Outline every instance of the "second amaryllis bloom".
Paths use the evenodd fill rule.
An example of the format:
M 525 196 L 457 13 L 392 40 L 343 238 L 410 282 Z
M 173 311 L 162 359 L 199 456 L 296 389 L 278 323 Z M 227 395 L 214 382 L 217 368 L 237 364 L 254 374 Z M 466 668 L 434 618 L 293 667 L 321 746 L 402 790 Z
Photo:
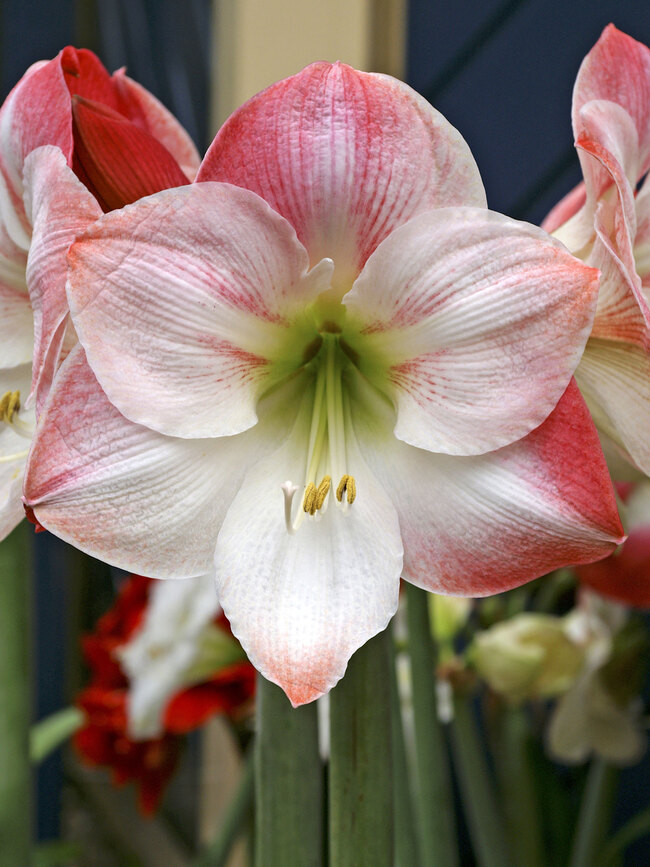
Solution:
M 0 112 L 0 540 L 8 533 L 24 514 L 20 497 L 23 471 L 34 425 L 34 408 L 42 404 L 61 356 L 77 339 L 69 326 L 68 307 L 65 291 L 66 253 L 76 234 L 92 223 L 104 212 L 163 189 L 189 183 L 198 169 L 199 157 L 188 135 L 162 104 L 121 70 L 111 76 L 92 52 L 67 46 L 53 60 L 34 64 L 11 91 Z
M 228 121 L 209 150 L 195 185 L 156 194 L 102 218 L 71 248 L 68 296 L 81 345 L 65 360 L 38 426 L 24 496 L 43 526 L 91 553 L 131 570 L 163 578 L 196 576 L 215 568 L 220 603 L 251 661 L 298 704 L 317 698 L 341 678 L 352 652 L 385 626 L 396 610 L 400 575 L 430 590 L 479 596 L 506 589 L 568 562 L 592 561 L 612 551 L 622 534 L 609 479 L 589 415 L 571 379 L 591 328 L 599 276 L 537 228 L 488 212 L 477 167 L 459 133 L 411 89 L 388 77 L 357 72 L 344 65 L 316 64 L 254 98 Z

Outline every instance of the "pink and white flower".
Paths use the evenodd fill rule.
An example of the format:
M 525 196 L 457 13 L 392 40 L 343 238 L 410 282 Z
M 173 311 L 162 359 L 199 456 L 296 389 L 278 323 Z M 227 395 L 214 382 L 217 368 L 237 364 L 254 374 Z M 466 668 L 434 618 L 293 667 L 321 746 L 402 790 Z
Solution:
M 593 330 L 575 376 L 599 428 L 643 473 L 650 473 L 650 229 L 650 182 L 643 180 L 650 167 L 650 49 L 609 25 L 582 64 L 574 87 L 572 116 L 574 133 L 585 181 L 556 206 L 542 226 L 564 242 L 575 255 L 601 270 L 600 292 Z
M 486 211 L 481 179 L 467 146 L 455 129 L 412 90 L 393 79 L 322 62 L 256 96 L 226 122 L 207 155 L 195 185 L 159 193 L 105 216 L 79 238 L 70 251 L 69 302 L 81 344 L 64 362 L 39 422 L 25 485 L 25 501 L 45 527 L 83 549 L 125 568 L 160 578 L 192 577 L 215 568 L 220 603 L 253 664 L 300 705 L 324 693 L 342 676 L 351 653 L 388 623 L 396 609 L 400 577 L 437 592 L 476 595 L 495 593 L 569 562 L 585 562 L 604 556 L 620 541 L 622 530 L 595 430 L 571 377 L 590 331 L 597 293 L 597 275 L 539 229 Z
M 76 233 L 95 221 L 106 210 L 163 188 L 189 182 L 196 172 L 199 158 L 189 138 L 174 118 L 153 96 L 119 70 L 111 77 L 93 53 L 68 46 L 53 60 L 33 65 L 11 92 L 0 110 L 0 538 L 4 537 L 24 514 L 20 497 L 25 460 L 34 426 L 34 408 L 44 400 L 63 348 L 67 328 L 69 346 L 76 340 L 68 325 L 68 307 L 65 293 L 66 253 Z

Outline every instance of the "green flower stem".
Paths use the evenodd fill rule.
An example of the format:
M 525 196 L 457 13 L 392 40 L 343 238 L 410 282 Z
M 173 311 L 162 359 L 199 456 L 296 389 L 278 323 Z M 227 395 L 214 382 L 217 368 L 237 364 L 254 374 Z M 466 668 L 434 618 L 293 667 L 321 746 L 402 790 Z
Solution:
M 452 745 L 462 798 L 474 850 L 479 867 L 510 867 L 513 862 L 507 845 L 504 825 L 499 803 L 487 763 L 484 746 L 479 734 L 470 698 L 458 695 L 454 704 L 454 718 L 451 724 Z
M 253 750 L 250 750 L 245 760 L 239 785 L 228 807 L 216 837 L 194 863 L 194 867 L 225 867 L 234 843 L 245 828 L 248 817 L 253 809 L 254 795 L 254 771 Z
M 391 715 L 394 783 L 395 845 L 396 862 L 399 867 L 420 867 L 420 861 L 413 808 L 413 801 L 404 734 L 404 729 L 397 676 L 395 646 L 392 640 L 390 644 L 391 660 Z
M 592 867 L 597 863 L 604 841 L 609 829 L 611 814 L 618 778 L 618 771 L 598 757 L 591 762 L 585 784 L 569 863 L 569 867 Z
M 294 709 L 282 690 L 259 675 L 257 689 L 257 729 L 255 747 L 255 766 L 256 826 L 255 854 L 257 867 L 323 867 L 323 772 L 319 753 L 317 707 L 314 703 Z
M 0 867 L 27 867 L 31 858 L 31 771 L 29 753 L 29 733 L 31 718 L 30 637 L 30 608 L 31 602 L 28 554 L 28 524 L 24 520 L 0 545 L 0 805 Z
M 529 750 L 529 729 L 527 719 L 522 707 L 505 707 L 499 722 L 499 747 L 497 755 L 501 793 L 501 801 L 504 805 L 506 824 L 511 849 L 516 863 L 530 867 L 544 867 L 545 859 L 543 852 L 539 819 L 540 811 L 531 770 Z
M 334 867 L 393 867 L 394 857 L 391 725 L 390 632 L 384 631 L 358 650 L 350 661 L 346 675 L 330 694 L 331 749 L 329 787 L 330 827 L 330 864 Z
M 427 592 L 410 584 L 406 584 L 409 645 L 413 694 L 417 775 L 417 795 L 416 806 L 422 867 L 455 867 L 458 863 L 456 826 L 448 754 L 443 727 L 438 718 L 435 684 L 436 657 L 430 625 Z

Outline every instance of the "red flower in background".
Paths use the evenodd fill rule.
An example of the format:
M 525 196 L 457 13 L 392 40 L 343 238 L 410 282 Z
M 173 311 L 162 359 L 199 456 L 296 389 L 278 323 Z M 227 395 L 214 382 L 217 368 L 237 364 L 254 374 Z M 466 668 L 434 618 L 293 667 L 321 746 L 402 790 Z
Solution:
M 238 663 L 215 672 L 213 676 L 178 693 L 169 702 L 164 715 L 164 730 L 158 737 L 134 740 L 127 736 L 129 681 L 120 664 L 117 651 L 127 643 L 143 622 L 153 581 L 140 576 L 132 576 L 122 585 L 112 608 L 98 621 L 95 631 L 83 639 L 84 656 L 91 670 L 91 682 L 78 696 L 77 703 L 87 716 L 86 725 L 75 735 L 75 744 L 83 759 L 89 764 L 111 768 L 113 784 L 118 785 L 134 782 L 138 788 L 140 810 L 150 816 L 157 808 L 176 767 L 185 734 L 201 726 L 215 713 L 224 713 L 237 720 L 249 710 L 255 687 L 255 671 L 249 662 Z M 215 625 L 229 631 L 229 626 L 222 614 L 215 618 Z

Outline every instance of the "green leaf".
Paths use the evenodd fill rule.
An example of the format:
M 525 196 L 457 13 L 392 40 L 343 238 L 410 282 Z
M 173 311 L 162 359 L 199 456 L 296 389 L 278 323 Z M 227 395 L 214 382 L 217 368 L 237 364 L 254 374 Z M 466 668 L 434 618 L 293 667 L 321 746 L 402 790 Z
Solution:
M 84 716 L 82 711 L 75 707 L 69 707 L 56 712 L 40 721 L 31 727 L 30 734 L 30 759 L 33 764 L 38 764 L 59 747 L 79 729 L 84 724 Z
M 66 841 L 53 840 L 41 844 L 35 848 L 33 855 L 33 867 L 67 867 L 80 857 L 80 850 L 78 844 Z

